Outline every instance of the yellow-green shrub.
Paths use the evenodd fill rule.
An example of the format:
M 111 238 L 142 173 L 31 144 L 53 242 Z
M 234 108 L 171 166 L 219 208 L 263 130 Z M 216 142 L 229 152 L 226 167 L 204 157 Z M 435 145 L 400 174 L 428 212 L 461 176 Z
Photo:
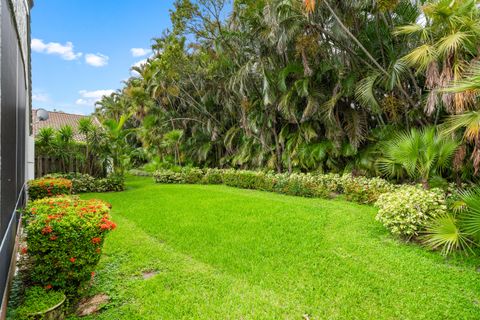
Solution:
M 392 234 L 407 238 L 416 237 L 423 231 L 428 223 L 433 219 L 439 216 L 446 214 L 447 208 L 445 197 L 443 192 L 439 189 L 427 190 L 417 186 L 403 186 L 392 192 L 390 192 L 380 195 L 375 205 L 379 209 L 376 217 Z

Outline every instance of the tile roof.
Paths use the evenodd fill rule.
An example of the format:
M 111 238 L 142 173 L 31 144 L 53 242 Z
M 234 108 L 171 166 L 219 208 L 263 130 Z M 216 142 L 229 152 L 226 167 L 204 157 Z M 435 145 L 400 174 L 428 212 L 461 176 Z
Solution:
M 41 128 L 50 127 L 56 130 L 60 129 L 64 126 L 68 125 L 72 127 L 74 131 L 74 140 L 79 142 L 83 142 L 85 140 L 83 135 L 78 134 L 78 124 L 79 120 L 84 118 L 88 118 L 88 116 L 81 115 L 75 114 L 71 114 L 62 112 L 48 111 L 49 115 L 49 119 L 45 121 L 38 121 L 36 115 L 37 110 L 33 108 L 32 113 L 32 120 L 33 134 L 36 139 L 37 135 Z M 92 117 L 92 123 L 100 128 L 101 124 L 96 117 Z

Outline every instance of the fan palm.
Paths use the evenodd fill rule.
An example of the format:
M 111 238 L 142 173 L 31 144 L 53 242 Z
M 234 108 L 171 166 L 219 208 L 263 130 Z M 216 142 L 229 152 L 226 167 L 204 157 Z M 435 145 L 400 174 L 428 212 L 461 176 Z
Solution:
M 450 164 L 451 159 L 455 151 L 458 146 L 458 142 L 451 138 L 441 136 L 437 134 L 435 129 L 431 127 L 421 130 L 413 129 L 408 132 L 400 133 L 391 140 L 385 143 L 383 151 L 383 158 L 378 160 L 379 170 L 386 175 L 395 178 L 401 178 L 406 173 L 409 177 L 419 180 L 425 188 L 429 187 L 428 181 L 432 177 L 447 169 Z
M 456 250 L 470 250 L 473 243 L 468 234 L 460 229 L 458 218 L 454 214 L 450 213 L 434 218 L 427 226 L 423 240 L 424 244 L 433 249 L 440 249 L 445 256 Z
M 473 246 L 478 246 L 480 239 L 480 190 L 479 188 L 462 192 L 460 195 L 461 200 L 456 204 L 457 212 L 453 213 L 449 213 L 436 218 L 430 222 L 426 229 L 424 238 L 424 243 L 434 249 L 441 249 L 443 254 L 447 255 L 456 250 L 467 250 L 472 251 Z

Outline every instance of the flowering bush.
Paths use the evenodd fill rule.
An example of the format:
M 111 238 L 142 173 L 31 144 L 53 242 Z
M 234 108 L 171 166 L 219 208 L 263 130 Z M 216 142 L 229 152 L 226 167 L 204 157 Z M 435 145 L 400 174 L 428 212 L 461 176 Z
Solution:
M 27 254 L 32 266 L 30 273 L 31 281 L 47 288 L 63 289 L 68 292 L 74 292 L 79 286 L 90 278 L 99 260 L 104 240 L 109 231 L 115 229 L 116 225 L 110 219 L 110 205 L 100 200 L 81 200 L 76 197 L 64 196 L 60 197 L 42 199 L 31 202 L 27 208 L 28 223 L 26 227 L 27 240 L 27 249 L 22 252 Z
M 346 175 L 342 176 L 341 181 L 343 192 L 348 200 L 363 204 L 371 204 L 375 202 L 379 197 L 381 195 L 385 193 L 394 191 L 396 187 L 394 185 L 383 179 L 379 178 L 353 177 L 350 173 Z
M 77 173 L 74 172 L 65 174 L 61 173 L 51 174 L 44 177 L 47 178 L 63 178 L 68 179 L 72 181 L 72 193 L 76 194 L 90 192 L 102 192 L 119 191 L 123 191 L 125 187 L 124 179 L 122 176 L 112 175 L 105 178 L 95 178 L 87 174 Z
M 28 181 L 28 194 L 30 199 L 33 200 L 62 195 L 70 194 L 72 191 L 72 183 L 70 180 L 62 178 L 47 178 L 49 177 Z
M 423 230 L 429 221 L 434 218 L 447 213 L 447 207 L 444 193 L 438 189 L 426 190 L 417 186 L 403 186 L 395 191 L 380 195 L 375 205 L 379 210 L 376 217 L 392 234 L 408 238 L 415 237 Z

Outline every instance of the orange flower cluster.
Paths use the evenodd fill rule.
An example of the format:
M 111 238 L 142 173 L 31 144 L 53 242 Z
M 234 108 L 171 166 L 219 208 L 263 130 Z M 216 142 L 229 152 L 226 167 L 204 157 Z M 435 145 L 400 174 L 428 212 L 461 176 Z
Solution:
M 100 228 L 103 230 L 114 230 L 116 228 L 116 224 L 112 221 L 104 217 L 103 219 L 102 217 L 102 223 L 100 224 Z
M 52 232 L 53 230 L 51 226 L 49 225 L 45 226 L 42 230 L 42 234 L 46 235 Z

